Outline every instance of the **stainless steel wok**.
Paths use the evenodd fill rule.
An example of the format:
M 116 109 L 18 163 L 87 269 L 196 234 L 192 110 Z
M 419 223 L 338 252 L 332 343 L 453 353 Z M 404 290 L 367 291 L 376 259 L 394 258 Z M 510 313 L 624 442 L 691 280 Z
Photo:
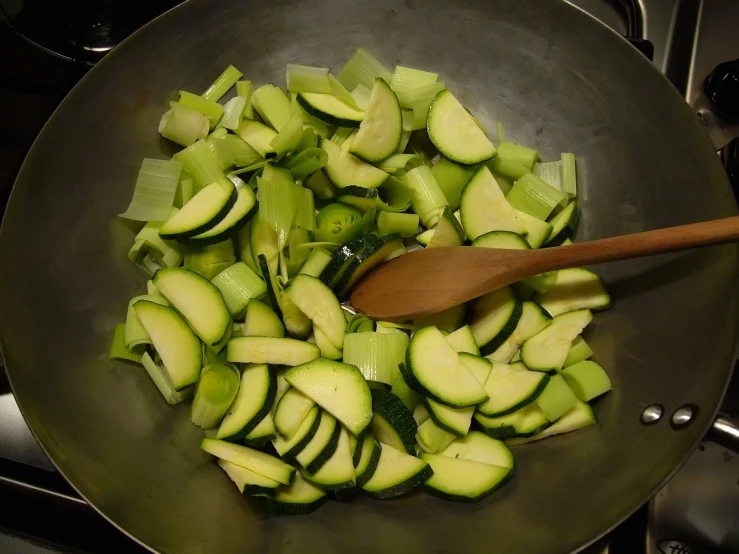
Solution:
M 158 120 L 174 90 L 202 91 L 229 62 L 237 65 L 253 81 L 283 83 L 286 62 L 340 66 L 358 45 L 366 47 L 386 63 L 433 69 L 489 129 L 500 118 L 511 140 L 539 147 L 545 160 L 567 150 L 578 154 L 583 215 L 578 238 L 583 240 L 732 215 L 736 212 L 722 167 L 683 99 L 641 55 L 621 38 L 576 8 L 560 1 L 360 0 L 192 0 L 157 19 L 119 46 L 69 94 L 37 140 L 19 176 L 0 232 L 0 330 L 3 354 L 16 398 L 29 424 L 51 459 L 82 496 L 115 524 L 153 550 L 174 553 L 440 552 L 561 553 L 584 547 L 632 512 L 669 478 L 702 437 L 724 393 L 736 346 L 738 259 L 735 245 L 602 267 L 615 295 L 616 309 L 597 316 L 591 341 L 597 359 L 611 374 L 615 390 L 597 402 L 598 427 L 516 448 L 517 473 L 512 483 L 478 505 L 453 504 L 421 494 L 386 502 L 361 498 L 349 504 L 331 502 L 311 516 L 279 519 L 266 514 L 259 503 L 242 499 L 226 476 L 199 449 L 201 431 L 189 423 L 189 406 L 168 407 L 143 370 L 107 361 L 105 354 L 114 325 L 124 319 L 128 299 L 143 289 L 144 275 L 125 259 L 133 235 L 115 216 L 126 207 L 142 157 L 168 157 L 174 150 L 155 132 Z M 697 406 L 697 417 L 682 429 L 671 428 L 669 414 L 687 402 Z M 656 425 L 643 426 L 639 415 L 653 402 L 663 404 L 666 416 Z

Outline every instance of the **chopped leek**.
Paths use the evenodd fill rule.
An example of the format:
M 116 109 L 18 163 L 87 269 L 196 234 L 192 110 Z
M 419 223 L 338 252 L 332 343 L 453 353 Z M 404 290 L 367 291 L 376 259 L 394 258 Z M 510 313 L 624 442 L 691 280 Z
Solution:
M 504 133 L 502 121 L 498 120 L 496 123 L 497 136 L 499 144 L 504 142 Z
M 431 103 L 438 93 L 446 89 L 444 82 L 434 82 L 434 83 L 423 85 L 406 90 L 400 91 L 396 91 L 401 107 L 413 110 L 414 120 L 413 130 L 417 130 L 425 128 L 429 108 Z
M 571 197 L 575 197 L 577 194 L 576 179 L 576 159 L 574 154 L 570 153 L 561 153 L 561 160 L 562 191 Z
M 344 225 L 340 225 L 336 224 L 335 217 L 331 216 L 334 221 L 330 224 L 322 226 L 317 217 L 317 227 L 314 232 L 314 237 L 317 242 L 326 242 L 341 245 L 360 236 L 368 231 L 374 223 L 376 210 L 371 209 L 358 219 L 347 219 Z M 329 206 L 343 206 L 343 208 L 354 209 L 344 205 L 338 204 L 329 204 Z
M 191 420 L 193 424 L 203 429 L 209 429 L 218 425 L 226 414 L 238 391 L 240 383 L 240 373 L 235 368 L 217 364 L 205 366 L 202 370 L 200 380 L 197 386 L 192 405 L 192 413 Z
M 450 161 L 445 158 L 442 158 L 430 169 L 449 204 L 450 207 L 453 211 L 459 208 L 462 190 L 473 174 L 475 170 L 475 166 L 463 166 Z
M 194 184 L 192 178 L 182 178 L 179 183 L 174 202 L 175 207 L 180 208 L 186 204 L 193 197 L 195 192 L 194 188 Z
M 418 230 L 419 222 L 419 217 L 417 214 L 403 213 L 394 213 L 385 211 L 381 211 L 378 216 L 377 221 L 377 227 L 380 235 L 386 235 L 394 233 L 398 233 L 405 237 L 410 237 L 415 236 Z
M 235 131 L 238 127 L 243 117 L 244 110 L 246 109 L 247 101 L 244 97 L 239 96 L 235 96 L 228 101 L 224 106 L 224 113 L 219 124 L 223 128 L 230 129 Z
M 294 179 L 288 170 L 284 168 L 275 166 L 275 165 L 268 163 L 263 168 L 261 175 L 261 179 L 268 182 L 274 182 L 279 181 L 293 183 Z
M 199 189 L 224 177 L 224 174 L 218 159 L 209 146 L 207 140 L 200 140 L 174 155 L 173 159 L 181 164 L 191 175 L 195 186 Z
M 241 319 L 245 312 L 247 304 L 251 298 L 261 299 L 266 293 L 265 281 L 243 262 L 237 262 L 219 273 L 212 278 L 212 283 L 219 289 L 230 312 L 235 319 Z
M 272 85 L 267 84 L 260 87 L 253 91 L 251 101 L 255 109 L 265 122 L 279 132 L 286 126 L 292 115 L 291 103 L 282 90 Z
M 305 150 L 318 148 L 318 137 L 313 129 L 309 127 L 305 127 L 307 128 L 303 128 L 301 136 L 298 143 L 292 151 L 292 155 L 297 155 Z
M 313 116 L 307 113 L 297 101 L 297 96 L 295 95 L 291 100 L 291 112 L 300 116 L 304 124 L 313 129 L 317 135 L 325 138 L 329 138 L 333 131 L 333 127 Z
M 403 131 L 413 131 L 415 126 L 415 118 L 413 109 L 401 109 L 401 112 L 403 124 Z
M 567 202 L 568 196 L 532 173 L 528 173 L 517 181 L 506 197 L 509 204 L 514 208 L 544 221 L 545 222 L 556 206 L 563 205 Z
M 128 305 L 125 327 L 125 333 L 124 338 L 126 347 L 131 351 L 135 348 L 140 346 L 151 345 L 152 341 L 139 319 L 133 307 L 136 302 L 140 300 L 145 300 L 167 306 L 170 304 L 164 297 L 156 295 L 141 295 L 133 298 Z
M 159 133 L 164 137 L 182 146 L 188 146 L 192 144 L 197 140 L 207 136 L 210 126 L 210 122 L 203 114 L 196 110 L 176 102 L 170 102 L 170 110 L 163 115 L 160 121 L 158 128 Z
M 499 143 L 498 151 L 498 158 L 500 158 L 515 161 L 526 166 L 530 171 L 538 157 L 538 151 L 519 145 L 504 141 Z
M 258 187 L 257 195 L 259 203 L 259 219 L 270 227 L 277 234 L 278 242 L 278 249 L 282 250 L 285 246 L 292 223 L 297 211 L 296 194 L 293 190 L 297 187 L 294 183 L 280 180 L 268 182 L 258 177 L 257 179 Z
M 142 356 L 141 362 L 152 380 L 162 395 L 170 405 L 176 404 L 192 397 L 195 386 L 192 386 L 180 391 L 176 391 L 164 367 L 160 364 L 155 363 L 146 351 Z
M 324 248 L 320 247 L 316 247 L 311 250 L 309 255 L 299 271 L 300 274 L 307 274 L 318 278 L 322 272 L 331 260 L 331 253 Z
M 328 78 L 329 68 L 321 68 L 288 63 L 286 71 L 286 87 L 288 91 L 296 93 L 305 92 L 321 93 L 328 94 L 332 93 L 332 89 Z
M 377 333 L 389 333 L 409 331 L 413 331 L 413 326 L 409 324 L 402 324 L 393 322 L 379 321 L 376 323 Z
M 333 234 L 339 234 L 353 225 L 364 216 L 362 211 L 354 207 L 340 203 L 331 203 L 322 208 L 316 216 L 316 225 L 318 230 Z
M 281 158 L 285 154 L 295 149 L 303 136 L 303 122 L 299 115 L 293 115 L 282 129 L 277 134 L 270 144 L 276 154 L 277 158 Z
M 313 191 L 314 195 L 318 198 L 324 200 L 335 198 L 338 192 L 336 188 L 328 179 L 322 170 L 318 170 L 310 174 L 303 184 L 307 188 Z
M 217 79 L 208 88 L 202 95 L 204 99 L 216 102 L 222 98 L 222 97 L 243 75 L 240 71 L 230 64 Z
M 210 129 L 214 129 L 220 120 L 223 114 L 223 106 L 214 101 L 205 98 L 186 91 L 180 91 L 179 103 L 195 110 L 199 112 L 208 119 Z
M 327 153 L 322 148 L 308 148 L 286 162 L 285 166 L 296 180 L 301 180 L 326 166 L 328 159 Z
M 438 74 L 401 66 L 396 66 L 395 71 L 392 76 L 391 83 L 391 88 L 396 92 L 404 92 L 416 89 L 422 86 L 432 84 L 438 82 Z
M 562 191 L 562 165 L 561 161 L 557 161 L 553 162 L 539 162 L 535 163 L 531 171 L 535 175 L 543 180 L 558 190 Z M 520 175 L 523 176 L 527 171 Z
M 148 222 L 135 237 L 133 245 L 128 254 L 129 260 L 151 276 L 158 269 L 170 267 L 178 267 L 183 261 L 182 247 L 174 241 L 165 241 L 160 236 L 158 232 L 164 222 Z M 171 212 L 172 216 L 179 210 L 172 208 Z
M 329 75 L 328 78 L 331 88 L 331 93 L 337 98 L 353 108 L 358 109 L 356 102 L 353 95 L 332 75 Z
M 198 248 L 194 248 L 185 254 L 184 261 L 184 267 L 193 271 L 210 280 L 226 269 L 234 265 L 236 261 L 234 246 L 231 238 L 225 241 L 211 245 Z
M 390 83 L 392 79 L 392 75 L 390 71 L 367 51 L 362 48 L 358 48 L 356 52 L 340 71 L 337 76 L 337 80 L 345 87 L 350 90 L 355 89 L 360 84 L 371 90 L 375 79 L 379 77 Z
M 354 134 L 355 129 L 342 127 L 338 127 L 335 131 L 330 140 L 336 145 L 341 146 Z
M 412 191 L 412 205 L 413 209 L 419 216 L 423 225 L 428 228 L 434 227 L 437 223 L 443 209 L 448 203 L 444 194 L 436 180 L 430 168 L 425 164 L 406 173 L 400 180 Z
M 288 278 L 291 278 L 298 273 L 311 253 L 311 249 L 303 246 L 311 242 L 311 233 L 307 229 L 301 228 L 293 228 L 288 235 L 286 250 L 285 262 Z
M 377 166 L 381 170 L 391 174 L 395 174 L 399 177 L 404 173 L 423 164 L 422 160 L 415 154 L 404 154 L 395 154 L 378 163 Z
M 496 156 L 496 157 L 486 163 L 495 176 L 501 175 L 515 181 L 521 178 L 522 176 L 531 171 L 531 169 L 516 159 L 509 157 Z M 535 167 L 541 164 L 535 164 L 534 167 Z
M 371 90 L 363 85 L 359 84 L 352 90 L 351 93 L 358 108 L 362 110 L 366 110 L 369 104 L 371 94 Z
M 236 83 L 237 96 L 245 98 L 245 107 L 242 116 L 243 118 L 254 119 L 254 109 L 251 102 L 251 98 L 253 91 L 253 86 L 251 81 L 241 81 L 241 80 Z
M 133 197 L 129 206 L 120 216 L 127 219 L 139 221 L 162 221 L 167 218 L 173 205 L 182 170 L 184 164 L 179 161 L 170 161 L 145 158 L 141 165 L 135 186 Z
M 236 135 L 228 134 L 221 138 L 209 138 L 208 140 L 219 163 L 220 168 L 225 171 L 233 167 L 246 167 L 264 160 L 258 152 L 242 139 Z
M 116 324 L 113 334 L 113 337 L 108 356 L 108 358 L 137 363 L 141 363 L 142 354 L 140 353 L 129 350 L 126 345 L 125 337 L 126 331 L 126 323 Z
M 405 359 L 405 351 L 408 344 L 408 336 L 404 333 L 352 333 L 345 336 L 344 342 L 343 359 L 345 363 L 357 366 L 366 380 L 384 383 L 391 386 L 396 369 Z
M 402 153 L 405 151 L 410 139 L 412 132 L 411 130 L 403 130 L 398 148 L 396 149 L 396 153 Z
M 410 207 L 413 197 L 413 191 L 408 187 L 399 179 L 394 176 L 390 176 L 378 190 L 378 198 L 377 207 L 381 210 L 395 212 L 404 212 Z M 385 196 L 386 201 L 381 201 L 381 196 Z
M 355 333 L 361 333 L 374 332 L 374 322 L 370 318 L 363 314 L 354 314 L 348 318 L 347 323 L 346 334 Z
M 315 202 L 313 194 L 310 189 L 296 186 L 292 189 L 295 196 L 296 212 L 293 222 L 293 226 L 311 232 L 314 230 L 316 217 Z
M 159 290 L 154 284 L 152 280 L 148 280 L 147 283 L 147 293 L 148 295 L 163 296 Z

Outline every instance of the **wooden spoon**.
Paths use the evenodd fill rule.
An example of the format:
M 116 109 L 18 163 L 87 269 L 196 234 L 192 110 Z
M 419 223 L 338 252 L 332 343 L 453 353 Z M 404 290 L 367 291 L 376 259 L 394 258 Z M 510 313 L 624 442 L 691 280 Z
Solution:
M 413 252 L 393 259 L 369 274 L 355 289 L 351 297 L 354 309 L 376 319 L 400 321 L 439 312 L 520 280 L 548 271 L 659 254 L 728 242 L 739 241 L 739 216 L 723 219 L 609 238 L 561 247 L 536 250 L 512 250 L 466 247 L 436 248 Z

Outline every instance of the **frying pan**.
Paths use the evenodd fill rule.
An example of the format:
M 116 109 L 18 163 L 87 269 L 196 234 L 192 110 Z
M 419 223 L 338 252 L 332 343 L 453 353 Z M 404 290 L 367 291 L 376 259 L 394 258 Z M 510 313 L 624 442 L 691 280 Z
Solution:
M 158 120 L 174 90 L 202 91 L 229 62 L 237 66 L 253 81 L 283 83 L 286 62 L 338 67 L 361 45 L 388 65 L 401 64 L 434 70 L 489 129 L 500 118 L 511 140 L 538 147 L 546 160 L 570 150 L 579 156 L 579 195 L 585 211 L 578 238 L 586 240 L 736 214 L 729 186 L 717 157 L 681 96 L 635 49 L 589 16 L 564 2 L 527 0 L 343 0 L 191 0 L 139 30 L 95 67 L 65 99 L 39 136 L 20 173 L 0 231 L 0 330 L 3 354 L 15 396 L 27 422 L 52 461 L 83 497 L 118 527 L 153 550 L 171 553 L 443 552 L 560 553 L 576 550 L 598 538 L 644 502 L 675 472 L 709 427 L 727 385 L 736 346 L 738 261 L 736 245 L 600 267 L 616 298 L 616 309 L 597 316 L 589 341 L 615 387 L 594 406 L 600 424 L 579 432 L 516 448 L 516 477 L 504 488 L 478 505 L 454 504 L 420 494 L 383 502 L 363 497 L 349 504 L 331 502 L 309 517 L 277 518 L 240 496 L 226 476 L 199 449 L 201 431 L 189 423 L 189 406 L 167 406 L 143 370 L 104 359 L 113 326 L 124 319 L 128 299 L 143 290 L 144 275 L 125 258 L 133 236 L 116 218 L 128 201 L 142 157 L 168 157 L 174 150 L 155 132 Z M 688 402 L 696 407 L 692 422 L 678 429 L 670 425 L 670 414 Z M 644 409 L 656 402 L 664 406 L 665 418 L 648 427 L 639 420 Z

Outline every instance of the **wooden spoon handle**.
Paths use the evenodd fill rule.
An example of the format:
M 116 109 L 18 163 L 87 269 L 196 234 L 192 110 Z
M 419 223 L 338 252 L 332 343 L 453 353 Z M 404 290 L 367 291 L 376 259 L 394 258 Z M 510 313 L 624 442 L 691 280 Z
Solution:
M 544 249 L 537 251 L 537 259 L 535 263 L 538 272 L 550 271 L 572 267 L 634 258 L 683 250 L 704 246 L 739 241 L 739 215 L 728 218 L 608 238 L 551 249 Z

